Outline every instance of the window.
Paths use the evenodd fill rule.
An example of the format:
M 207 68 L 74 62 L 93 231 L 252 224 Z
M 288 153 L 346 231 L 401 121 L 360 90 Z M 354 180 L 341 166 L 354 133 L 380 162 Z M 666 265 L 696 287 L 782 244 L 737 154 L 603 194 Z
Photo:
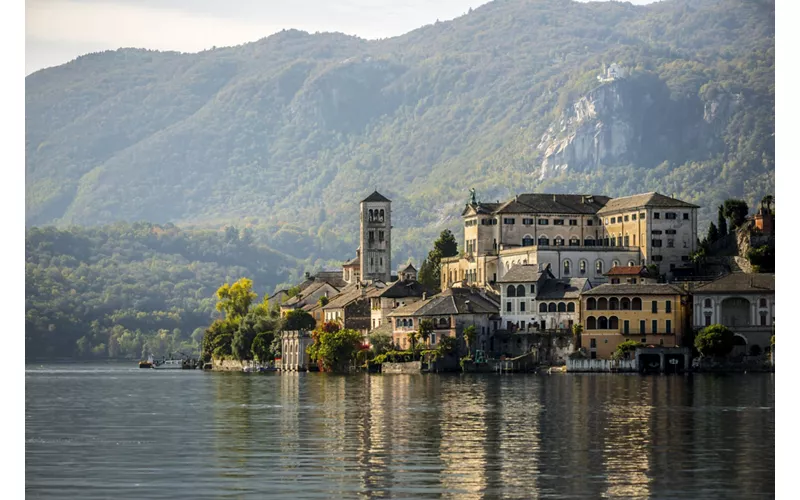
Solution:
M 564 246 L 564 240 L 561 236 L 557 236 L 554 241 L 554 245 L 557 246 Z
M 660 262 L 663 260 L 663 256 L 659 255 L 654 255 L 652 258 L 653 261 L 656 262 Z
M 569 241 L 569 246 L 580 246 L 580 242 L 579 238 L 572 236 Z
M 563 263 L 563 272 L 565 275 L 569 275 L 570 273 L 570 262 L 567 260 L 566 259 Z
M 589 298 L 587 301 L 587 310 L 595 310 L 597 307 L 596 299 L 594 298 Z
M 767 312 L 765 311 L 760 311 L 760 326 L 767 326 Z
M 517 286 L 516 291 L 517 297 L 525 297 L 525 287 L 521 284 Z
M 676 230 L 672 229 L 667 229 L 666 231 L 665 229 L 665 234 L 671 235 L 675 235 L 676 234 Z
M 653 239 L 652 242 L 652 246 L 655 247 L 662 247 L 662 240 L 660 239 Z
M 511 312 L 512 310 L 512 303 L 509 301 L 507 301 L 506 306 L 506 312 Z
M 562 302 L 559 302 L 557 306 L 557 311 L 560 312 L 566 312 L 566 303 Z
M 590 219 L 586 221 L 586 225 L 588 226 L 592 226 L 593 224 L 593 220 Z
M 532 246 L 534 245 L 534 241 L 531 235 L 525 235 L 522 240 L 522 246 L 524 247 L 528 246 Z
M 708 308 L 712 307 L 712 303 L 710 298 L 709 300 L 708 298 L 704 300 L 704 307 Z
M 616 217 L 611 217 L 611 222 L 610 220 L 611 224 L 617 223 L 616 222 Z
M 759 307 L 764 308 L 768 307 L 767 306 L 767 301 L 765 298 L 761 298 L 759 301 Z
M 507 289 L 506 290 L 507 293 L 505 294 L 509 297 L 515 297 L 516 295 L 516 288 L 513 286 L 515 285 L 508 285 Z
M 645 329 L 646 321 L 644 320 L 640 320 L 639 328 L 639 332 L 640 334 L 644 334 L 646 333 Z
M 654 333 L 654 334 L 658 332 L 658 320 L 652 320 L 652 333 Z
M 671 334 L 671 320 L 666 320 L 665 325 L 665 333 L 667 334 Z
M 673 220 L 677 219 L 677 213 L 671 212 L 666 212 L 665 214 L 665 218 L 669 220 Z
M 605 218 L 605 225 L 608 225 L 609 223 L 609 219 L 607 218 Z
M 708 312 L 705 316 L 705 321 L 704 325 L 707 326 L 711 326 L 711 314 L 709 313 Z
M 537 220 L 538 225 L 547 225 L 549 224 L 549 220 L 547 219 L 543 219 L 541 218 Z
M 586 325 L 586 329 L 589 330 L 593 330 L 597 328 L 597 326 L 596 319 L 592 316 L 591 316 L 587 318 Z
M 627 215 L 625 215 L 623 220 L 626 222 L 629 221 L 629 216 Z
M 626 298 L 622 298 L 620 302 L 620 309 L 623 310 L 630 310 L 631 308 L 631 304 L 630 299 Z
M 683 255 L 682 257 L 681 255 L 681 260 L 685 262 L 690 260 L 689 256 L 687 255 Z
M 585 274 L 586 272 L 586 262 L 585 260 L 581 260 L 579 265 L 580 273 L 581 274 Z
M 618 310 L 619 308 L 619 299 L 615 297 L 612 297 L 609 301 L 609 306 L 608 306 L 610 310 Z
M 575 312 L 575 304 L 572 302 L 571 302 L 567 304 L 567 312 Z
M 535 295 L 535 284 L 531 284 L 530 287 L 530 293 L 532 296 Z
M 575 219 L 570 219 L 569 221 L 569 225 L 572 226 L 576 226 L 578 225 L 578 221 Z
M 557 312 L 557 307 L 556 303 L 549 303 L 548 306 L 548 312 Z
M 590 339 L 590 348 L 595 348 L 597 347 L 596 343 L 596 339 L 595 338 L 591 338 L 593 339 Z
M 674 248 L 674 239 L 667 239 L 667 248 Z
M 434 333 L 430 333 L 430 343 L 433 344 L 431 345 L 436 344 L 436 334 Z
M 653 218 L 656 219 L 660 219 L 660 213 L 658 212 L 654 212 L 653 214 Z
M 559 225 L 563 226 L 564 224 L 564 220 L 562 219 L 554 219 L 553 221 L 553 225 Z
M 683 220 L 689 220 L 689 213 L 683 213 Z
M 631 220 L 635 221 L 636 219 L 637 221 L 637 213 L 636 215 L 635 213 L 631 215 Z
M 651 234 L 656 235 L 661 235 L 662 233 L 662 231 L 660 230 L 653 230 L 652 229 Z
M 515 218 L 504 218 L 503 220 L 504 224 L 511 225 L 515 224 Z
M 520 305 L 519 310 L 521 312 L 525 312 L 526 308 L 526 303 L 525 301 L 521 301 L 519 305 Z
M 629 239 L 629 236 L 627 235 L 625 235 L 624 238 L 624 246 L 628 247 L 630 243 Z
M 595 246 L 595 240 L 591 238 L 586 238 L 584 241 L 584 246 Z
M 368 230 L 368 240 L 370 243 L 374 242 L 374 231 L 370 230 L 369 232 Z
M 603 266 L 602 261 L 598 260 L 596 263 L 596 274 L 598 274 L 599 275 L 603 273 Z
M 541 246 L 549 246 L 549 239 L 545 236 L 540 236 L 538 240 L 538 245 Z
M 671 313 L 671 301 L 669 300 L 667 300 L 665 304 L 665 312 L 667 313 Z
M 531 218 L 523 218 L 522 220 L 522 224 L 525 225 L 533 225 L 533 219 Z
M 646 213 L 644 212 L 640 213 L 639 214 L 639 219 L 641 220 L 645 220 L 646 218 Z
M 653 300 L 652 303 L 652 313 L 657 313 L 658 311 L 658 302 L 655 300 Z
M 623 334 L 627 335 L 630 333 L 629 320 L 624 320 L 623 325 Z
M 383 242 L 384 240 L 384 231 L 380 230 L 379 232 L 378 230 L 378 240 L 379 242 Z
M 547 311 L 547 304 L 545 303 L 540 303 L 539 310 L 540 313 L 546 313 Z

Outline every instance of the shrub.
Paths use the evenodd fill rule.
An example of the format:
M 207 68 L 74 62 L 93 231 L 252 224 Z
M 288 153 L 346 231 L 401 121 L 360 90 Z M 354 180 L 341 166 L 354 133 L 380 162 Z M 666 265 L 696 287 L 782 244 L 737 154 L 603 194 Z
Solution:
M 633 352 L 636 348 L 641 347 L 641 343 L 631 340 L 627 340 L 618 345 L 616 349 L 612 355 L 612 359 L 624 359 L 629 352 Z
M 734 333 L 724 325 L 715 324 L 707 327 L 700 331 L 695 338 L 695 346 L 700 354 L 705 357 L 714 356 L 725 356 L 733 349 L 734 341 Z

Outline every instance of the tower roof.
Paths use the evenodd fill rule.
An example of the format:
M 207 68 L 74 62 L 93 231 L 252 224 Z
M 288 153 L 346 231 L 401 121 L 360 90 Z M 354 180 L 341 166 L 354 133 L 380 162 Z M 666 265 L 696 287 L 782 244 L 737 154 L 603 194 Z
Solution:
M 390 202 L 390 200 L 376 191 L 373 192 L 373 193 L 363 200 L 361 201 L 364 202 Z

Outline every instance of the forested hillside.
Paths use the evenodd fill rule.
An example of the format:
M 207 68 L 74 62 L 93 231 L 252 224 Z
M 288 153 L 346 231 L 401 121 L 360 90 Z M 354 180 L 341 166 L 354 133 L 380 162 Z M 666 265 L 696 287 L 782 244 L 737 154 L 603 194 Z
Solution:
M 754 203 L 774 191 L 774 2 L 762 0 L 668 0 L 641 7 L 619 2 L 578 3 L 566 0 L 497 0 L 449 22 L 430 25 L 393 39 L 369 41 L 343 35 L 285 31 L 247 45 L 185 54 L 128 49 L 87 55 L 65 65 L 37 72 L 26 78 L 26 220 L 28 225 L 105 224 L 121 220 L 203 225 L 247 222 L 258 234 L 270 235 L 270 247 L 304 258 L 341 259 L 351 256 L 356 243 L 356 201 L 376 188 L 395 202 L 395 260 L 421 256 L 442 228 L 457 229 L 459 209 L 473 186 L 481 199 L 499 199 L 523 191 L 592 192 L 615 196 L 655 190 L 707 207 L 701 213 L 709 221 L 723 198 L 736 197 Z M 598 89 L 597 75 L 613 61 L 631 70 L 630 78 Z
M 26 235 L 26 356 L 140 356 L 143 352 L 164 355 L 170 351 L 199 349 L 203 331 L 211 322 L 216 303 L 214 293 L 224 283 L 232 283 L 242 277 L 253 279 L 259 297 L 271 292 L 276 283 L 300 280 L 297 261 L 254 243 L 248 230 L 229 227 L 224 230 L 188 231 L 168 225 L 118 223 L 110 226 L 91 228 L 70 227 L 67 231 L 53 228 L 31 228 Z

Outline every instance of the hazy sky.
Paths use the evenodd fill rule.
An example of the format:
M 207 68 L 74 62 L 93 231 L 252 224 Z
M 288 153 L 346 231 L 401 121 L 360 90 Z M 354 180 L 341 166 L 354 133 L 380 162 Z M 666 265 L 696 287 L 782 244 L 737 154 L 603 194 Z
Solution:
M 487 2 L 480 0 L 282 0 L 26 0 L 26 74 L 47 67 L 63 64 L 84 53 L 127 47 L 193 52 L 216 46 L 227 46 L 250 42 L 284 29 L 295 28 L 310 32 L 335 31 L 372 39 L 399 35 L 437 20 L 449 20 Z M 638 4 L 649 3 L 654 0 L 631 0 Z

